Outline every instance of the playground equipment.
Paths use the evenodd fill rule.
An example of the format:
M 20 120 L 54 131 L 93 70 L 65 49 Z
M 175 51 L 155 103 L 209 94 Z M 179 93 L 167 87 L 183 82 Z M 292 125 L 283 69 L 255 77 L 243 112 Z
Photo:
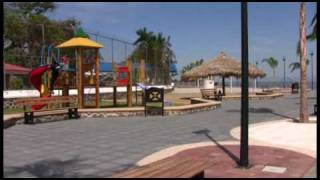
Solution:
M 100 107 L 99 102 L 100 98 L 99 93 L 99 55 L 98 57 L 99 48 L 102 48 L 103 46 L 87 38 L 77 37 L 69 40 L 57 46 L 57 48 L 61 49 L 68 48 L 72 48 L 76 50 L 76 74 L 78 94 L 78 103 L 80 108 L 84 108 L 84 90 L 86 87 L 90 88 L 95 87 L 95 106 L 96 108 Z M 90 57 L 84 57 L 85 53 L 83 52 L 87 50 L 93 50 L 94 54 Z M 86 76 L 86 71 L 90 71 L 90 77 Z
M 91 107 L 98 108 L 106 105 L 107 104 L 100 105 L 100 86 L 104 86 L 101 91 L 104 91 L 107 86 L 109 89 L 113 88 L 113 105 L 117 107 L 117 89 L 119 86 L 122 92 L 124 87 L 126 87 L 127 97 L 127 106 L 132 107 L 132 86 L 139 82 L 145 83 L 146 74 L 144 69 L 148 69 L 144 59 L 140 59 L 138 63 L 133 63 L 133 59 L 125 54 L 124 59 L 120 58 L 117 60 L 123 60 L 118 65 L 114 61 L 112 48 L 111 51 L 112 63 L 100 62 L 100 57 L 103 59 L 99 52 L 100 48 L 104 46 L 86 37 L 75 37 L 55 47 L 61 50 L 64 49 L 70 49 L 75 50 L 76 54 L 76 82 L 78 93 L 78 102 L 80 108 L 86 108 Z M 91 102 L 92 98 L 95 102 Z M 137 96 L 137 90 L 136 92 L 136 98 Z M 107 103 L 107 100 L 103 101 Z
M 29 80 L 32 85 L 40 92 L 40 98 L 46 98 L 51 97 L 51 93 L 53 92 L 55 82 L 59 76 L 61 68 L 60 64 L 56 61 L 59 59 L 59 50 L 58 53 L 58 57 L 54 56 L 54 59 L 53 57 L 53 53 L 52 51 L 53 45 L 49 45 L 51 46 L 48 46 L 48 55 L 45 63 L 45 46 L 42 47 L 41 56 L 41 66 L 31 71 L 29 75 Z M 32 110 L 37 110 L 41 109 L 48 104 L 38 104 L 32 106 Z

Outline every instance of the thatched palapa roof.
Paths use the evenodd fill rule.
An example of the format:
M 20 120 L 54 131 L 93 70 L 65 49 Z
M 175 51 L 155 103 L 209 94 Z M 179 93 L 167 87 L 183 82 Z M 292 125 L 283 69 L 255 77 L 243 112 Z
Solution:
M 224 52 L 221 52 L 214 58 L 184 73 L 182 76 L 183 79 L 193 79 L 202 77 L 215 76 L 220 76 L 227 77 L 231 76 L 240 77 L 241 75 L 241 63 L 234 58 L 225 54 Z M 264 77 L 266 74 L 255 66 L 251 64 L 249 66 L 249 77 L 255 78 L 258 77 Z

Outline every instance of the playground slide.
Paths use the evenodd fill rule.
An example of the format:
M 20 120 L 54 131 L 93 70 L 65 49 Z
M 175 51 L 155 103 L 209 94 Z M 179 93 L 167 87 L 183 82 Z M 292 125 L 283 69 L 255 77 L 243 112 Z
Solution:
M 31 71 L 29 76 L 29 80 L 34 87 L 40 92 L 41 92 L 41 84 L 42 78 L 41 78 L 44 73 L 49 69 L 49 66 L 47 65 L 43 66 L 42 66 Z M 34 105 L 32 106 L 32 110 L 38 110 L 43 108 L 47 104 L 42 104 L 40 105 Z M 40 98 L 45 98 L 50 96 L 50 92 L 48 95 L 45 95 Z

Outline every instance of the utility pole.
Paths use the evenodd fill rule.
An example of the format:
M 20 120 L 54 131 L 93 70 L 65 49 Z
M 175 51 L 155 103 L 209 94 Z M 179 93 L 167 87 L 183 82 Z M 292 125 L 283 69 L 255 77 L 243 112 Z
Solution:
M 286 70 L 285 66 L 286 68 L 285 62 L 286 64 L 286 58 L 284 55 L 283 60 L 284 64 L 284 81 L 283 86 L 285 89 L 286 85 L 286 71 L 285 70 Z
M 240 161 L 239 163 L 241 167 L 247 167 L 249 166 L 248 149 L 248 120 L 249 116 L 248 111 L 248 104 L 249 106 L 248 99 L 248 21 L 247 2 L 241 2 L 241 57 L 242 55 L 241 61 L 242 65 L 241 66 L 242 73 L 241 74 L 241 82 L 242 80 L 241 87 L 241 123 L 240 156 Z

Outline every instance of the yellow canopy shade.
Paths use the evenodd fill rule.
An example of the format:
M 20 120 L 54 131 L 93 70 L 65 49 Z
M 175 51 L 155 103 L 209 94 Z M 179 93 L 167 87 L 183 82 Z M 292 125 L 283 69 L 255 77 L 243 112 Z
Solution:
M 73 38 L 57 46 L 57 48 L 65 48 L 80 47 L 97 48 L 101 48 L 104 46 L 100 44 L 87 38 L 77 37 L 78 38 Z

